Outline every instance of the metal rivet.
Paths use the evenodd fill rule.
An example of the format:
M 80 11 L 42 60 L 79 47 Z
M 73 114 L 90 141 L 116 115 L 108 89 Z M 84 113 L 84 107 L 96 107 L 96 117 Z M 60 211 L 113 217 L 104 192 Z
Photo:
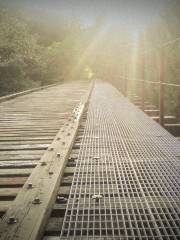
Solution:
M 39 198 L 37 197 L 35 198 L 34 199 L 32 203 L 35 204 L 40 204 L 41 202 Z
M 14 216 L 10 216 L 8 220 L 8 224 L 15 224 L 17 221 Z
M 44 166 L 48 164 L 45 162 L 41 162 L 41 166 Z
M 58 152 L 56 156 L 59 157 L 62 155 L 59 153 Z
M 67 198 L 61 196 L 57 196 L 56 201 L 59 203 L 67 203 Z
M 33 184 L 32 183 L 28 183 L 27 188 L 30 189 L 32 188 Z

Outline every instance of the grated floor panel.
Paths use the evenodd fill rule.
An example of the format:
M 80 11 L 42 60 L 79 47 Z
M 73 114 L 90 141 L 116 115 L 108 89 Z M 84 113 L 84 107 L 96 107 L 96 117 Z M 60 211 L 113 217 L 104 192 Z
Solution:
M 165 240 L 176 239 L 180 239 L 180 165 L 179 161 L 180 153 L 180 143 L 165 130 L 128 101 L 111 86 L 105 83 L 100 82 L 96 82 L 91 96 L 83 138 L 80 148 L 67 206 L 62 229 L 60 239 L 129 239 L 161 239 Z

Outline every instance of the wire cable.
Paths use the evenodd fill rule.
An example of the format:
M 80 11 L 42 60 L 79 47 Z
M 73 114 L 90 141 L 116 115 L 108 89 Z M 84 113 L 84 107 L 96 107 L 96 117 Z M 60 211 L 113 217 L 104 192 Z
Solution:
M 148 83 L 162 85 L 176 87 L 180 87 L 180 84 L 176 84 L 164 82 L 163 83 L 154 81 L 150 81 L 136 78 L 129 78 L 121 76 L 118 77 L 131 81 L 136 81 Z
M 180 37 L 178 37 L 174 39 L 166 42 L 158 46 L 145 51 L 142 53 L 141 54 L 141 55 L 145 55 L 149 53 L 149 52 L 153 52 L 154 51 L 168 46 L 169 45 L 173 44 L 179 41 L 180 41 Z

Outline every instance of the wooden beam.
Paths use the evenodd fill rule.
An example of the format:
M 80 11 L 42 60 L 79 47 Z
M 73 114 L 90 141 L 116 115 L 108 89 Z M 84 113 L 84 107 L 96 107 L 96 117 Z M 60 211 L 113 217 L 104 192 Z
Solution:
M 79 105 L 68 119 L 66 123 L 61 129 L 56 136 L 53 142 L 45 152 L 40 161 L 30 176 L 3 218 L 0 224 L 0 239 L 3 240 L 25 240 L 23 239 L 30 240 L 40 239 L 43 233 L 44 227 L 49 217 L 57 194 L 59 189 L 60 180 L 61 180 L 68 157 L 72 148 L 73 144 L 78 128 L 85 106 L 88 101 L 92 87 L 91 85 L 87 95 L 82 98 L 81 102 Z M 13 222 L 11 217 L 15 220 Z M 9 221 L 9 220 L 11 219 L 11 225 Z
M 34 92 L 38 91 L 51 87 L 58 85 L 56 84 L 50 84 L 52 85 L 47 85 L 36 88 L 31 89 L 16 93 L 0 97 L 0 103 L 14 98 L 28 94 Z

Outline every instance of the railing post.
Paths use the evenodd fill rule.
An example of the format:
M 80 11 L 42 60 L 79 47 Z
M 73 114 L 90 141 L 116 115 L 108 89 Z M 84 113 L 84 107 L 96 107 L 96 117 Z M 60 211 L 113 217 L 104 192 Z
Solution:
M 164 126 L 164 87 L 163 82 L 164 84 L 164 56 L 165 58 L 164 54 L 164 50 L 162 47 L 160 54 L 160 67 L 159 82 L 160 82 L 159 89 L 159 122 L 161 126 Z

